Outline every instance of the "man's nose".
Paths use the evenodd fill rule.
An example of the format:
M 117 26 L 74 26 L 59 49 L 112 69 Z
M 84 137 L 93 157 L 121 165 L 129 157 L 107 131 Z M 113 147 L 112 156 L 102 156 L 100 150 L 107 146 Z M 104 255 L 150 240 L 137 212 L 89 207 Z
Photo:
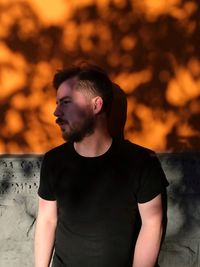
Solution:
M 59 107 L 58 105 L 57 105 L 54 112 L 53 113 L 54 116 L 59 117 L 63 114 L 63 113 Z

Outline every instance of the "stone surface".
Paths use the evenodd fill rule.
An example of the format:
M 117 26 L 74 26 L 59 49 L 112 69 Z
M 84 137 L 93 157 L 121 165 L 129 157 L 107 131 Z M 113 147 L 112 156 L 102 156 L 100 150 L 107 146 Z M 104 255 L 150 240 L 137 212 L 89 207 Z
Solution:
M 36 212 L 37 214 L 37 193 L 42 155 L 18 155 L 12 156 L 2 155 L 0 158 L 0 250 L 0 267 L 18 267 L 33 266 L 33 240 Z M 179 153 L 175 154 L 160 154 L 158 155 L 170 184 L 167 190 L 167 215 L 168 219 L 166 235 L 159 258 L 159 263 L 160 267 L 200 267 L 200 171 L 200 153 Z

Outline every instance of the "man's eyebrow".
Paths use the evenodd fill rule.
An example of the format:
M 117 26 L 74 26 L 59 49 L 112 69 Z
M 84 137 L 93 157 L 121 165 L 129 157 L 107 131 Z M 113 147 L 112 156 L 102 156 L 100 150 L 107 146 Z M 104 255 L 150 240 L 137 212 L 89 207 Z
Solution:
M 58 101 L 61 102 L 65 100 L 69 100 L 73 99 L 69 96 L 65 96 L 59 99 L 57 99 L 56 104 Z

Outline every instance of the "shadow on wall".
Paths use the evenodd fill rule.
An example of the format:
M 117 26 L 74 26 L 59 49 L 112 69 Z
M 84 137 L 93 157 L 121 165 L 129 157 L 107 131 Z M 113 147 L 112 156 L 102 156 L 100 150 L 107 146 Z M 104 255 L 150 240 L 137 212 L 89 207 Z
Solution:
M 162 165 L 170 183 L 168 190 L 168 220 L 166 236 L 164 241 L 159 259 L 161 266 L 168 266 L 199 267 L 199 254 L 200 232 L 199 226 L 200 222 L 200 214 L 199 210 L 200 202 L 200 161 L 200 153 L 189 152 L 185 153 L 181 153 L 161 154 L 159 155 Z
M 127 101 L 126 96 L 124 92 L 118 85 L 114 84 L 113 85 L 113 101 L 110 116 L 109 114 L 108 125 L 109 131 L 111 135 L 111 136 L 115 137 L 124 138 L 124 129 L 127 117 Z
M 172 239 L 170 238 L 176 239 L 177 236 L 181 236 L 182 239 L 190 237 L 200 239 L 200 231 L 199 227 L 200 221 L 199 205 L 200 201 L 200 153 L 198 152 L 194 153 L 190 153 L 185 153 L 161 154 L 160 159 L 162 161 L 162 165 L 170 183 L 170 186 L 168 192 L 168 206 L 169 213 L 168 215 L 171 219 L 168 224 L 168 228 L 167 239 Z
M 119 1 L 88 1 L 70 1 L 62 5 L 58 0 L 54 5 L 40 10 L 35 7 L 42 8 L 43 2 L 29 0 L 28 2 L 8 1 L 1 2 L 2 18 L 0 35 L 2 41 L 0 45 L 1 84 L 0 101 L 1 108 L 0 117 L 1 132 L 0 137 L 0 153 L 25 152 L 43 152 L 62 142 L 59 131 L 54 124 L 53 112 L 55 104 L 55 93 L 51 86 L 53 74 L 59 67 L 68 66 L 80 59 L 88 60 L 101 66 L 109 72 L 114 82 L 122 88 L 127 96 L 128 104 L 127 121 L 124 134 L 130 140 L 158 151 L 184 151 L 200 149 L 200 89 L 200 65 L 199 34 L 200 26 L 198 22 L 200 14 L 200 8 L 197 1 L 170 1 L 167 6 L 161 1 L 157 5 L 149 0 Z M 58 14 L 57 20 L 53 21 L 50 15 L 44 21 L 44 15 L 57 13 L 54 10 L 65 10 L 62 16 Z

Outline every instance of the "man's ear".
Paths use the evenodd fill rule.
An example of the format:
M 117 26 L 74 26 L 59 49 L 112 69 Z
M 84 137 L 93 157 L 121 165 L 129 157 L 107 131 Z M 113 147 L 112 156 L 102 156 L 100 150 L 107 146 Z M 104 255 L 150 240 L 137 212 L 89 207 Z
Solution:
M 102 97 L 98 96 L 97 96 L 92 99 L 93 109 L 94 114 L 98 114 L 102 111 L 103 107 L 103 101 Z

